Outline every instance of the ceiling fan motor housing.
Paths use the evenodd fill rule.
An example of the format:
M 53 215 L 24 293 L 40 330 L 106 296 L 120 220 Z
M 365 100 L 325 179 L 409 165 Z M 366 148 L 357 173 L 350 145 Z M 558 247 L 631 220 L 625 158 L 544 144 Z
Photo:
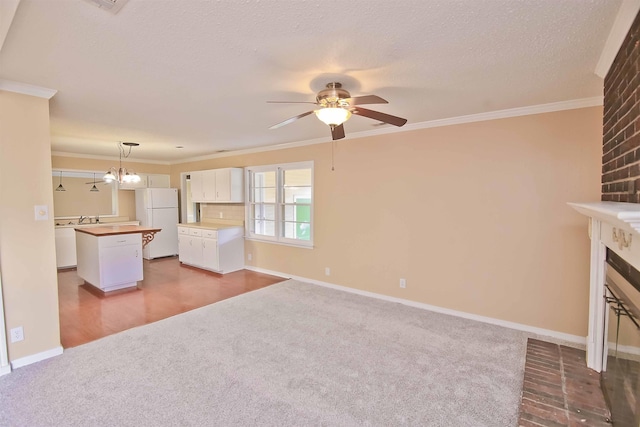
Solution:
M 347 90 L 343 89 L 341 84 L 336 82 L 326 84 L 326 88 L 318 92 L 316 99 L 316 101 L 324 107 L 349 107 L 349 103 L 346 101 L 341 101 L 351 98 L 350 94 Z

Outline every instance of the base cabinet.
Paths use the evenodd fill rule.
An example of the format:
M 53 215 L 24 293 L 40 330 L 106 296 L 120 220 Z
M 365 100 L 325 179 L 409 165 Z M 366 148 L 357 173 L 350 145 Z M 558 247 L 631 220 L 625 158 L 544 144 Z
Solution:
M 143 280 L 142 242 L 142 238 L 140 233 L 99 237 L 76 231 L 77 261 L 77 274 L 82 279 L 105 292 L 137 286 L 137 281 Z
M 238 227 L 219 228 L 215 230 L 184 226 L 178 226 L 179 238 L 179 259 L 181 263 L 223 274 L 243 269 L 244 265 L 244 228 Z
M 77 265 L 76 256 L 76 241 L 75 230 L 72 228 L 55 228 L 56 267 L 60 269 L 74 267 Z

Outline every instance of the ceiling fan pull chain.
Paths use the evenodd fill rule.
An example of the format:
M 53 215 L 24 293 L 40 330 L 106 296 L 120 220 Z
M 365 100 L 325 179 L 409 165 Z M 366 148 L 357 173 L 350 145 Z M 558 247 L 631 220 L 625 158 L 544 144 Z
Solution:
M 332 140 L 331 145 L 332 143 L 331 150 L 331 171 L 334 171 L 334 152 L 336 141 L 334 140 Z

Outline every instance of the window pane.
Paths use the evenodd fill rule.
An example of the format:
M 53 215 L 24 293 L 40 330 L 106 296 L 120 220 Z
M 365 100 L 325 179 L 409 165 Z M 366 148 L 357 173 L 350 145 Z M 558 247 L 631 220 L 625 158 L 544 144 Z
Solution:
M 287 221 L 310 222 L 311 205 L 283 205 L 283 220 Z
M 253 221 L 252 220 L 253 227 L 253 231 L 255 234 L 269 236 L 275 236 L 275 221 L 263 220 L 258 219 Z
M 250 219 L 260 219 L 275 220 L 275 216 L 276 208 L 273 204 L 269 205 L 265 204 L 256 204 L 251 207 L 250 215 Z
M 258 203 L 262 202 L 271 203 L 276 203 L 276 188 L 254 188 L 254 196 L 252 201 Z
M 251 187 L 252 191 L 250 193 L 252 203 L 253 202 L 266 202 L 275 203 L 276 191 L 276 171 L 267 171 L 265 172 L 251 172 Z
M 311 169 L 288 169 L 283 171 L 284 179 L 284 186 L 312 186 L 311 173 Z
M 304 240 L 310 240 L 310 234 L 311 228 L 309 223 L 289 222 L 284 222 L 284 237 L 291 239 Z
M 276 174 L 275 169 L 274 171 L 256 172 L 253 173 L 253 183 L 252 181 L 254 187 L 271 187 L 275 188 L 276 184 Z
M 284 187 L 284 203 L 310 203 L 311 199 L 311 187 Z

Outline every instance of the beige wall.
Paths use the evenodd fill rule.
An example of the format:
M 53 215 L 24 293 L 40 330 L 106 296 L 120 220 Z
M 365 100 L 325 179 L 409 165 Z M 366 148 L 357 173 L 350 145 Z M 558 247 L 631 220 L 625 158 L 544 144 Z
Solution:
M 597 201 L 600 194 L 602 108 L 596 107 L 338 141 L 335 154 L 335 169 L 332 173 L 330 143 L 172 165 L 172 186 L 178 186 L 180 172 L 222 167 L 243 166 L 315 160 L 315 246 L 313 250 L 249 241 L 245 250 L 253 256 L 252 266 L 522 324 L 582 336 L 587 334 L 589 244 L 586 219 L 565 205 L 570 201 Z M 407 278 L 407 289 L 399 289 L 399 278 Z M 325 267 L 331 267 L 331 277 L 324 276 Z
M 118 160 L 112 160 L 90 159 L 74 157 L 52 156 L 51 161 L 53 169 L 92 171 L 103 171 L 103 173 L 111 167 L 118 165 Z M 119 216 L 135 220 L 136 216 L 135 209 L 135 191 L 131 190 L 120 190 L 118 193 Z M 170 166 L 168 165 L 131 162 L 128 161 L 123 163 L 125 167 L 133 169 L 138 173 L 151 174 L 170 174 Z M 179 189 L 179 179 L 175 186 Z M 114 152 L 117 147 L 114 144 Z
M 53 216 L 46 221 L 34 221 L 34 205 L 47 205 L 52 212 L 53 198 L 51 187 L 51 157 L 49 127 L 49 100 L 4 91 L 0 91 L 0 268 L 2 279 L 7 331 L 18 326 L 23 326 L 25 340 L 17 343 L 8 343 L 9 359 L 13 361 L 19 358 L 58 348 L 60 344 Z

